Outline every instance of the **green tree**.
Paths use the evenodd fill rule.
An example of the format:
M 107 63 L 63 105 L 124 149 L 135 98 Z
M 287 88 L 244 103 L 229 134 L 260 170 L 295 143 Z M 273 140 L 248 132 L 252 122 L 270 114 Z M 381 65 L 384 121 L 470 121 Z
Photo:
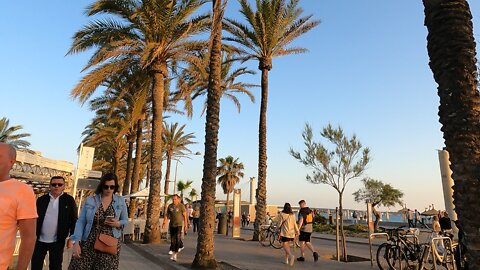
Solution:
M 215 269 L 217 265 L 214 254 L 214 240 L 213 229 L 215 222 L 215 203 L 216 181 L 216 169 L 219 125 L 220 105 L 220 100 L 222 92 L 221 77 L 222 63 L 221 59 L 222 39 L 222 24 L 224 12 L 229 0 L 212 0 L 212 12 L 211 29 L 209 41 L 210 69 L 207 94 L 207 106 L 205 130 L 205 145 L 201 194 L 200 225 L 197 241 L 197 248 L 195 257 L 191 267 L 208 269 L 211 268 Z
M 192 188 L 190 191 L 188 196 L 190 197 L 191 202 L 195 201 L 198 195 L 198 194 L 195 188 Z
M 30 146 L 30 143 L 23 138 L 25 138 L 30 136 L 30 134 L 28 133 L 13 134 L 24 128 L 20 125 L 13 126 L 9 126 L 9 121 L 10 120 L 5 117 L 1 118 L 0 119 L 0 142 L 5 143 L 7 143 L 13 146 L 18 149 L 19 148 L 26 148 Z
M 302 136 L 304 141 L 305 147 L 303 154 L 290 149 L 290 154 L 307 167 L 313 170 L 311 175 L 307 175 L 306 180 L 311 183 L 316 184 L 326 184 L 334 188 L 338 192 L 340 225 L 340 233 L 342 240 L 342 250 L 343 260 L 347 261 L 346 240 L 343 225 L 343 197 L 346 186 L 349 182 L 362 176 L 370 159 L 370 152 L 368 148 L 364 148 L 355 135 L 348 138 L 341 127 L 333 128 L 330 124 L 325 127 L 320 134 L 326 141 L 335 147 L 332 151 L 328 149 L 319 141 L 314 141 L 313 131 L 310 125 L 306 123 Z
M 471 269 L 480 269 L 480 234 L 478 230 L 480 226 L 480 213 L 476 205 L 480 205 L 479 184 L 480 144 L 480 129 L 480 94 L 478 90 L 478 77 L 476 63 L 476 44 L 473 32 L 472 15 L 467 0 L 423 0 L 425 11 L 425 24 L 428 30 L 427 47 L 430 60 L 429 64 L 435 80 L 438 84 L 438 94 L 440 98 L 439 117 L 447 151 L 449 152 L 453 179 L 454 179 L 453 194 L 455 209 L 458 215 L 459 224 L 466 234 L 467 258 Z
M 244 167 L 243 163 L 239 162 L 238 158 L 234 159 L 232 156 L 228 156 L 225 158 L 220 158 L 218 164 L 217 170 L 217 174 L 218 178 L 217 183 L 220 184 L 225 194 L 227 194 L 226 206 L 228 210 L 230 199 L 229 201 L 230 195 L 234 190 L 234 186 L 240 182 L 240 178 L 244 178 L 244 172 L 243 174 Z
M 193 41 L 191 37 L 203 32 L 208 26 L 207 15 L 193 16 L 206 0 L 184 0 L 180 1 L 164 0 L 145 0 L 141 1 L 129 0 L 98 0 L 86 8 L 86 15 L 91 16 L 104 13 L 104 18 L 95 20 L 76 33 L 69 54 L 77 53 L 92 49 L 96 50 L 84 70 L 92 69 L 72 91 L 72 95 L 78 96 L 80 100 L 84 100 L 112 74 L 121 73 L 138 64 L 147 72 L 152 80 L 152 119 L 150 192 L 147 210 L 147 222 L 144 237 L 144 243 L 152 243 L 160 241 L 159 229 L 161 181 L 162 175 L 161 171 L 163 150 L 162 138 L 164 102 L 166 91 L 165 83 L 169 77 L 169 64 L 183 60 L 193 48 L 203 46 L 202 42 Z
M 360 189 L 353 193 L 355 201 L 362 203 L 368 201 L 372 204 L 372 210 L 375 217 L 374 228 L 378 229 L 380 219 L 380 215 L 376 209 L 376 206 L 392 207 L 397 204 L 402 205 L 403 192 L 395 188 L 389 184 L 386 184 L 379 180 L 366 178 L 362 180 L 363 184 L 363 188 Z
M 185 181 L 185 182 L 180 180 L 180 181 L 177 182 L 177 191 L 180 192 L 181 199 L 183 200 L 184 198 L 184 193 L 188 191 L 188 189 L 190 189 L 193 183 L 193 181 Z
M 177 99 L 185 100 L 185 110 L 191 115 L 193 110 L 192 101 L 197 98 L 206 95 L 208 87 L 208 81 L 210 72 L 209 65 L 210 57 L 208 53 L 202 50 L 190 58 L 188 66 L 181 71 L 178 78 L 178 90 L 175 94 Z M 222 55 L 221 87 L 222 91 L 221 96 L 233 102 L 239 113 L 242 106 L 236 94 L 245 94 L 253 103 L 255 100 L 254 95 L 248 89 L 258 86 L 257 85 L 239 82 L 238 78 L 243 75 L 251 75 L 256 73 L 244 67 L 233 68 L 236 58 L 233 53 L 224 51 Z M 206 100 L 201 114 L 205 112 L 207 105 Z
M 169 190 L 171 163 L 172 159 L 177 158 L 183 157 L 187 156 L 191 152 L 188 148 L 189 145 L 196 143 L 192 140 L 196 138 L 193 133 L 185 133 L 184 131 L 185 125 L 181 125 L 180 128 L 178 123 L 169 124 L 165 123 L 162 138 L 164 146 L 164 152 L 166 163 L 165 183 L 164 190 L 165 194 L 168 194 Z
M 224 39 L 235 42 L 243 48 L 246 55 L 245 59 L 256 59 L 259 63 L 258 67 L 261 72 L 261 104 L 260 109 L 259 132 L 258 185 L 256 192 L 256 214 L 255 223 L 254 240 L 258 240 L 260 226 L 264 224 L 266 212 L 267 146 L 266 136 L 267 128 L 268 79 L 268 75 L 273 66 L 272 61 L 273 58 L 292 54 L 305 53 L 307 49 L 296 47 L 288 47 L 294 40 L 315 27 L 320 23 L 316 20 L 312 20 L 312 15 L 300 17 L 303 11 L 301 7 L 298 6 L 299 0 L 290 0 L 287 5 L 286 0 L 256 0 L 256 12 L 250 5 L 248 0 L 239 0 L 241 7 L 240 11 L 246 20 L 247 24 L 243 24 L 232 19 L 226 19 L 226 30 L 232 35 Z

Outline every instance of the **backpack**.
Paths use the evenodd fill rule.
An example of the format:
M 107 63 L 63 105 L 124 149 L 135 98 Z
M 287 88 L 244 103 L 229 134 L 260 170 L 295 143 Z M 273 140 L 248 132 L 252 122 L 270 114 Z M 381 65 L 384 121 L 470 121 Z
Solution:
M 313 223 L 314 216 L 313 215 L 313 211 L 311 211 L 306 215 L 305 220 L 306 224 L 310 224 Z

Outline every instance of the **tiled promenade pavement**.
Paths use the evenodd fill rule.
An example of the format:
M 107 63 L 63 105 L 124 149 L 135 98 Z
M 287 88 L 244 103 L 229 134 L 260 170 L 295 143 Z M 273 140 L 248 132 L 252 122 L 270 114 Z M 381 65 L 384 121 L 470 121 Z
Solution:
M 147 270 L 152 269 L 164 270 L 166 269 L 147 259 L 140 255 L 127 245 L 122 244 L 120 256 L 120 261 L 119 270 L 143 270 L 143 269 Z M 65 270 L 68 269 L 68 265 L 71 257 L 72 251 L 66 249 L 64 253 L 63 269 Z M 49 269 L 48 266 L 48 258 L 47 261 L 47 265 L 43 267 L 45 270 Z
M 292 269 L 288 266 L 283 264 L 283 250 L 277 250 L 270 247 L 263 247 L 257 242 L 242 240 L 237 240 L 221 235 L 215 235 L 215 256 L 217 260 L 221 262 L 221 270 L 235 270 L 239 269 L 246 270 L 283 269 Z M 169 260 L 168 250 L 170 246 L 166 243 L 145 245 L 138 243 L 131 244 L 132 248 L 138 251 L 148 259 L 167 270 L 172 269 L 187 269 L 193 260 L 195 253 L 197 237 L 190 231 L 184 240 L 185 248 L 179 255 L 176 263 Z M 347 264 L 330 260 L 335 251 L 335 242 L 322 239 L 314 239 L 313 242 L 317 249 L 320 255 L 320 259 L 316 264 L 313 260 L 311 253 L 307 253 L 306 262 L 301 262 L 295 261 L 294 269 L 329 269 L 333 270 L 342 269 L 369 270 L 378 268 L 371 268 L 369 261 L 350 263 Z M 349 254 L 365 258 L 369 258 L 369 252 L 368 245 L 356 243 L 348 243 L 348 248 Z M 244 238 L 251 238 L 252 231 L 242 231 Z M 300 250 L 297 248 L 294 253 L 299 256 Z

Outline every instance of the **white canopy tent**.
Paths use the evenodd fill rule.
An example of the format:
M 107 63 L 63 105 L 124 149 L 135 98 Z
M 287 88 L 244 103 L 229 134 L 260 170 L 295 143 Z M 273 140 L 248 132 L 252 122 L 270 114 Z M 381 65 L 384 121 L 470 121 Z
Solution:
M 129 198 L 133 197 L 134 198 L 148 198 L 149 196 L 149 189 L 148 187 L 139 191 L 138 192 L 123 196 L 125 198 Z M 162 192 L 160 195 L 160 197 L 165 197 L 165 194 Z

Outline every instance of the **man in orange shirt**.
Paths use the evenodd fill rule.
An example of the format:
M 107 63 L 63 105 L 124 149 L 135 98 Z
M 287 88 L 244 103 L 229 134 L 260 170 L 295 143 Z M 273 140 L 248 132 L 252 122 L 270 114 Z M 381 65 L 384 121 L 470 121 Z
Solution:
M 10 144 L 0 143 L 0 270 L 4 270 L 8 268 L 10 262 L 15 248 L 15 243 L 17 228 L 20 232 L 21 242 L 16 270 L 27 270 L 34 248 L 36 237 L 36 223 L 37 213 L 36 209 L 35 196 L 31 187 L 10 177 L 9 173 L 16 160 L 16 150 Z

